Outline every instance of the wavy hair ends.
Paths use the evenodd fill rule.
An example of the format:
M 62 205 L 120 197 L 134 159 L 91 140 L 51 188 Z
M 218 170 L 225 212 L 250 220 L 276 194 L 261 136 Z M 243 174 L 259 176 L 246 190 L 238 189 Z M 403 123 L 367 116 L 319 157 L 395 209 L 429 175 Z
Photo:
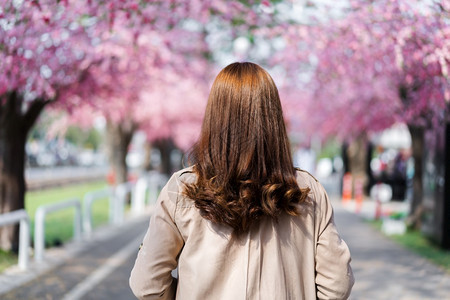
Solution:
M 296 205 L 306 200 L 309 189 L 300 189 L 297 183 L 279 96 L 277 88 L 271 77 L 264 69 L 253 63 L 231 63 L 217 75 L 211 89 L 200 135 L 190 154 L 189 159 L 197 176 L 196 182 L 184 185 L 184 194 L 194 201 L 203 218 L 218 224 L 229 225 L 233 230 L 233 234 L 238 236 L 246 232 L 264 216 L 271 218 L 276 221 L 282 212 L 295 216 L 300 214 Z

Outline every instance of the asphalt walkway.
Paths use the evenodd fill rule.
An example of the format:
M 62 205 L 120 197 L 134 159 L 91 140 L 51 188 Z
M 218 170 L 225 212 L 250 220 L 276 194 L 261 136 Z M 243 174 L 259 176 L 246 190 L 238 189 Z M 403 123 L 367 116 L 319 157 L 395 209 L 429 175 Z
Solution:
M 109 229 L 107 234 L 98 234 L 100 238 L 86 242 L 82 249 L 36 278 L 2 294 L 0 289 L 0 299 L 134 299 L 128 285 L 128 278 L 135 259 L 140 242 L 147 228 L 149 216 L 144 216 L 128 222 L 122 226 Z M 396 244 L 371 227 L 358 216 L 348 211 L 340 205 L 339 201 L 334 200 L 335 218 L 340 233 L 349 246 L 352 254 L 352 266 L 355 274 L 356 282 L 350 299 L 450 299 L 450 273 L 446 272 L 434 265 Z M 8 281 L 3 274 L 0 278 L 0 284 L 5 286 L 9 284 L 13 285 L 10 277 Z M 48 256 L 53 252 L 48 251 Z
M 102 229 L 93 237 L 81 244 L 69 244 L 63 249 L 52 249 L 46 252 L 46 260 L 53 266 L 47 270 L 41 270 L 42 266 L 33 264 L 29 273 L 13 270 L 0 276 L 0 299 L 67 299 L 135 299 L 131 291 L 128 287 L 128 278 L 144 234 L 148 226 L 150 215 L 145 215 L 128 221 L 121 226 L 116 226 Z M 30 272 L 34 273 L 34 279 L 30 280 L 26 278 Z M 15 288 L 18 282 L 26 281 Z M 8 284 L 12 289 L 6 289 Z M 71 249 L 76 247 L 80 249 Z
M 450 273 L 422 258 L 397 244 L 383 235 L 378 231 L 362 220 L 359 216 L 347 211 L 336 201 L 334 204 L 336 224 L 342 237 L 347 243 L 350 249 L 352 257 L 352 266 L 356 280 L 350 299 L 396 299 L 400 300 L 431 299 L 450 299 Z

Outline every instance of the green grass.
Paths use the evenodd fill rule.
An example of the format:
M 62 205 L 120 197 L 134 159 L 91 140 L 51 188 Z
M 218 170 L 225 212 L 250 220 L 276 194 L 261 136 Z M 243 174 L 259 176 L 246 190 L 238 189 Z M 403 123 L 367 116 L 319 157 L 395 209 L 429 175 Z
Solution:
M 450 272 L 450 250 L 446 250 L 442 249 L 437 246 L 427 238 L 423 236 L 420 232 L 416 231 L 407 231 L 406 235 L 396 235 L 392 236 L 393 240 L 422 256 L 445 269 Z
M 16 264 L 17 264 L 18 258 L 19 257 L 15 254 L 10 252 L 6 252 L 0 249 L 0 272 L 1 272 L 8 267 L 13 265 Z
M 62 201 L 73 198 L 78 198 L 82 200 L 87 192 L 103 189 L 107 186 L 105 180 L 87 183 L 55 188 L 38 191 L 27 192 L 25 198 L 25 207 L 30 217 L 31 223 L 31 230 L 32 240 L 34 237 L 34 221 L 35 213 L 38 207 L 44 204 L 56 203 Z M 46 247 L 57 246 L 69 240 L 73 237 L 73 228 L 75 212 L 75 208 L 68 208 L 64 210 L 48 213 L 45 222 L 45 243 Z M 107 223 L 108 219 L 109 206 L 108 199 L 104 198 L 94 202 L 92 209 L 93 225 L 95 227 Z M 9 252 L 0 251 L 0 272 L 6 268 L 17 263 L 17 255 Z
M 415 230 L 408 229 L 404 235 L 395 235 L 387 236 L 399 244 L 432 262 L 450 272 L 450 250 L 447 250 L 440 248 L 434 243 L 420 232 Z M 376 221 L 369 221 L 373 226 L 379 230 L 381 230 L 382 223 L 381 219 Z
M 25 197 L 25 207 L 31 219 L 32 235 L 34 238 L 34 221 L 35 213 L 38 207 L 45 204 L 55 203 L 74 198 L 78 198 L 82 200 L 86 193 L 93 191 L 102 189 L 106 187 L 106 183 L 102 181 L 88 183 L 45 190 L 39 191 L 28 192 Z M 75 212 L 75 208 L 68 208 L 64 210 L 48 213 L 45 220 L 45 242 L 46 246 L 53 246 L 61 244 L 73 237 L 73 227 Z M 107 222 L 108 218 L 108 203 L 107 198 L 94 202 L 92 213 L 94 227 Z

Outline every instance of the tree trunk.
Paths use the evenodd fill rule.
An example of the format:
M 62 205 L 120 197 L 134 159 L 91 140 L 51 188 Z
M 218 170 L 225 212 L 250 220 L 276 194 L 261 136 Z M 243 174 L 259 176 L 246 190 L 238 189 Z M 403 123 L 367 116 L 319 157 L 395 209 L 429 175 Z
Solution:
M 4 213 L 24 208 L 25 183 L 24 176 L 25 152 L 25 144 L 26 134 L 17 127 L 13 129 L 1 126 L 0 131 L 0 213 Z M 18 247 L 18 226 L 9 226 L 0 228 L 0 248 L 7 250 L 17 251 Z M 11 122 L 19 120 L 15 116 L 11 116 Z
M 24 198 L 26 189 L 24 176 L 25 156 L 25 145 L 28 132 L 44 107 L 49 102 L 41 100 L 36 100 L 29 104 L 28 109 L 23 112 L 23 98 L 14 91 L 0 98 L 0 101 L 4 101 L 0 108 L 0 214 L 1 214 L 24 208 Z M 18 225 L 11 225 L 13 226 L 0 227 L 0 248 L 7 251 L 17 251 L 18 247 Z
M 151 155 L 152 149 L 152 145 L 149 143 L 151 142 L 146 141 L 145 146 L 145 153 L 143 166 L 145 171 L 148 171 L 152 170 L 153 166 L 152 165 L 152 159 Z
M 342 144 L 341 152 L 342 160 L 343 164 L 342 175 L 340 179 L 340 193 L 342 196 L 343 192 L 343 183 L 344 183 L 343 179 L 345 174 L 351 171 L 349 169 L 348 149 L 348 143 L 344 141 Z
M 341 152 L 343 164 L 343 170 L 344 174 L 348 172 L 350 172 L 349 165 L 348 151 L 348 147 L 349 147 L 347 142 L 343 142 Z
M 353 186 L 355 185 L 355 180 L 362 180 L 364 187 L 367 183 L 367 170 L 366 166 L 367 154 L 367 140 L 366 135 L 362 134 L 352 141 L 352 143 L 348 146 L 347 150 L 348 160 L 348 171 L 352 174 Z
M 170 175 L 172 172 L 171 156 L 171 152 L 174 148 L 173 143 L 170 139 L 162 139 L 154 142 L 154 146 L 159 149 L 161 156 L 161 162 L 160 171 L 165 174 Z
M 450 189 L 450 117 L 446 117 L 448 118 L 445 127 L 445 155 L 444 153 L 445 174 L 444 172 L 445 183 L 443 199 L 443 212 L 442 221 L 443 225 L 442 232 L 442 247 L 446 249 L 450 250 Z M 450 113 L 450 109 L 448 109 L 447 112 Z
M 407 222 L 409 226 L 416 229 L 420 229 L 423 210 L 423 180 L 422 182 L 423 174 L 423 163 L 424 149 L 425 137 L 424 135 L 425 131 L 423 127 L 412 125 L 408 125 L 409 130 L 411 135 L 412 143 L 412 155 L 414 159 L 414 167 L 413 188 L 413 192 L 409 216 Z
M 115 123 L 108 121 L 107 124 L 107 138 L 108 156 L 111 167 L 113 172 L 115 176 L 115 184 L 127 182 L 128 178 L 128 171 L 126 162 L 126 158 L 128 150 L 129 145 L 133 136 L 136 126 L 130 122 Z
M 365 189 L 365 193 L 368 195 L 370 194 L 370 190 L 375 183 L 375 180 L 372 171 L 371 166 L 371 162 L 374 151 L 374 146 L 372 142 L 369 142 L 367 147 L 366 162 L 366 175 L 368 179 L 367 185 Z

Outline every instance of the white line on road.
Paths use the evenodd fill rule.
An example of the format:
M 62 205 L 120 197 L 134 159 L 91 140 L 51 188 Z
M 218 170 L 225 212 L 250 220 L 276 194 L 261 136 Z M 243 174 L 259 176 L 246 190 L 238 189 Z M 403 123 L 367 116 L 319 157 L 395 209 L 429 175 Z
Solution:
M 133 254 L 137 254 L 138 248 L 143 239 L 140 235 L 138 238 L 134 240 L 129 244 L 111 257 L 98 269 L 90 275 L 83 281 L 78 284 L 69 292 L 63 297 L 63 300 L 74 300 L 81 299 L 85 294 L 91 290 L 101 282 L 109 275 L 118 267 L 122 264 Z

